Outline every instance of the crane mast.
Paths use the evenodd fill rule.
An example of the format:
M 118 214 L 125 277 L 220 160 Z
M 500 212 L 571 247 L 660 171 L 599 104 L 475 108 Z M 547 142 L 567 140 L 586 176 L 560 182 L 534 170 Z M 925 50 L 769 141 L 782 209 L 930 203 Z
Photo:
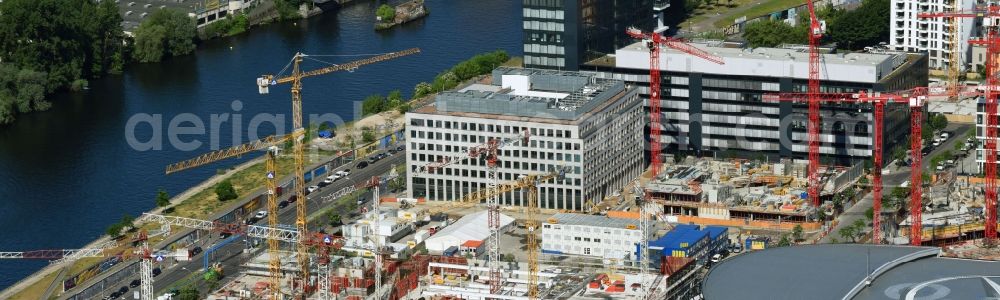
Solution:
M 997 26 L 1000 15 L 1000 6 L 988 4 L 971 10 L 961 10 L 955 9 L 950 12 L 922 12 L 918 14 L 918 18 L 983 18 L 983 33 L 981 38 L 969 40 L 969 44 L 985 46 L 986 52 L 985 72 L 986 76 L 984 85 L 980 86 L 984 102 L 985 117 L 984 124 L 984 152 L 985 162 L 983 166 L 985 186 L 985 213 L 986 224 L 984 233 L 986 245 L 995 245 L 997 237 L 997 145 L 998 107 L 997 98 L 1000 91 L 1000 80 L 997 75 L 998 64 L 997 57 L 1000 52 L 1000 38 Z M 914 227 L 920 220 L 914 217 L 913 221 Z
M 895 103 L 909 105 L 911 113 L 911 145 L 918 145 L 916 157 L 911 165 L 912 178 L 922 178 L 922 168 L 920 163 L 919 150 L 922 140 L 920 135 L 923 115 L 922 105 L 926 95 L 926 89 L 921 88 L 911 90 L 889 93 L 878 92 L 870 93 L 863 91 L 856 93 L 827 93 L 823 94 L 801 93 L 781 93 L 764 95 L 764 101 L 791 101 L 795 102 L 812 101 L 819 103 L 869 103 L 873 105 L 874 111 L 874 140 L 872 153 L 873 157 L 873 238 L 872 242 L 876 244 L 882 243 L 881 223 L 880 216 L 882 205 L 882 176 L 881 172 L 883 161 L 883 144 L 884 110 L 886 104 Z M 921 196 L 918 185 L 911 193 L 911 215 L 918 216 L 914 219 L 919 220 L 921 207 L 920 202 Z M 919 226 L 915 229 L 911 229 L 911 241 L 916 238 L 918 246 L 920 237 Z
M 339 71 L 351 71 L 361 66 L 419 53 L 421 49 L 415 48 L 405 50 L 376 56 L 343 64 L 339 64 L 310 71 L 302 71 L 300 66 L 302 61 L 309 56 L 300 52 L 295 54 L 292 60 L 292 70 L 290 76 L 282 77 L 277 77 L 273 75 L 264 75 L 257 79 L 258 92 L 265 95 L 270 91 L 268 86 L 286 83 L 291 83 L 293 129 L 297 131 L 303 128 L 302 119 L 302 78 L 321 75 Z M 296 229 L 300 232 L 307 232 L 307 210 L 305 194 L 304 165 L 304 135 L 295 135 L 293 139 L 294 177 L 294 189 L 296 197 L 301 200 L 296 202 Z M 300 278 L 303 288 L 303 294 L 306 293 L 306 282 L 309 278 L 309 270 L 310 266 L 308 245 L 301 243 L 295 248 L 300 270 Z

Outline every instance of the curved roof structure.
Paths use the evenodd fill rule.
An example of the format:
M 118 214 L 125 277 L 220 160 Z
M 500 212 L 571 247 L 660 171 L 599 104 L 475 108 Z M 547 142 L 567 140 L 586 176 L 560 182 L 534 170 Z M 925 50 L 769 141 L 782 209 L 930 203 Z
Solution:
M 941 251 L 935 247 L 924 247 L 852 244 L 825 244 L 775 248 L 747 253 L 730 258 L 712 268 L 701 286 L 705 300 L 731 299 L 970 299 L 982 299 L 1000 296 L 1000 262 L 937 257 Z

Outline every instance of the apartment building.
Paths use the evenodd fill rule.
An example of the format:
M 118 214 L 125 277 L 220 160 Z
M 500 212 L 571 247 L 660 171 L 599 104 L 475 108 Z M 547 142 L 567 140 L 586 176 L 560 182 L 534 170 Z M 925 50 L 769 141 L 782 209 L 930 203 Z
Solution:
M 746 48 L 741 45 L 702 40 L 690 44 L 725 60 L 723 66 L 671 49 L 666 49 L 660 58 L 663 132 L 661 137 L 662 153 L 678 153 L 706 156 L 729 156 L 777 159 L 781 158 L 808 159 L 807 133 L 808 111 L 806 104 L 767 100 L 765 95 L 783 92 L 806 92 L 808 77 L 808 52 L 806 47 L 768 48 Z M 821 91 L 825 93 L 847 93 L 861 90 L 889 92 L 927 85 L 927 56 L 923 54 L 899 53 L 822 53 Z M 873 144 L 873 110 L 870 104 L 823 104 L 821 108 L 821 151 L 824 164 L 846 165 L 870 158 Z M 635 84 L 646 98 L 649 93 L 649 51 L 639 42 L 617 50 L 615 55 L 594 60 L 583 66 L 603 78 L 618 79 Z M 885 112 L 883 148 L 885 156 L 897 145 L 905 145 L 909 127 L 909 108 L 902 105 L 888 105 Z
M 947 18 L 918 18 L 918 13 L 929 12 L 949 12 L 957 8 L 961 10 L 970 10 L 975 6 L 976 0 L 891 0 L 890 35 L 889 48 L 897 51 L 916 52 L 928 53 L 928 67 L 937 70 L 947 70 L 950 64 L 952 40 L 951 21 Z M 965 70 L 970 61 L 970 49 L 968 41 L 974 30 L 974 18 L 959 18 L 958 23 L 958 28 L 954 31 L 958 36 L 960 70 Z
M 643 145 L 642 103 L 636 90 L 621 80 L 603 79 L 575 72 L 531 69 L 499 68 L 494 70 L 491 84 L 472 84 L 456 90 L 439 94 L 434 102 L 406 114 L 407 155 L 407 189 L 411 196 L 429 200 L 450 201 L 487 186 L 489 179 L 486 162 L 478 158 L 473 158 L 428 172 L 420 172 L 424 167 L 443 158 L 464 153 L 470 147 L 485 144 L 489 139 L 511 137 L 527 132 L 530 137 L 527 143 L 519 142 L 499 150 L 498 181 L 513 181 L 521 175 L 543 173 L 558 169 L 567 169 L 565 178 L 542 183 L 538 187 L 538 201 L 541 208 L 581 210 L 586 200 L 599 200 L 623 187 L 642 172 L 644 165 L 642 157 Z M 523 206 L 528 199 L 523 191 L 515 191 L 501 196 L 501 204 Z

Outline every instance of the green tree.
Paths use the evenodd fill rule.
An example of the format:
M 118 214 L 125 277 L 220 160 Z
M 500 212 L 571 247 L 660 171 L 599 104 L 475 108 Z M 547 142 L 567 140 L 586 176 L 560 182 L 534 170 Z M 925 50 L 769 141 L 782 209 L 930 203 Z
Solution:
M 106 230 L 106 234 L 113 238 L 114 238 L 118 237 L 121 233 L 121 232 L 124 227 L 121 223 L 114 223 L 109 226 Z
M 783 234 L 780 239 L 777 245 L 779 247 L 783 247 L 790 246 L 792 243 L 790 239 L 789 238 L 788 234 Z
M 364 143 L 370 143 L 375 141 L 376 139 L 375 133 L 373 128 L 368 127 L 364 127 L 362 130 L 362 139 Z
M 377 10 L 376 14 L 378 18 L 381 22 L 390 23 L 395 21 L 395 8 L 387 4 L 382 4 Z
M 158 9 L 151 14 L 139 26 L 134 33 L 136 42 L 134 51 L 138 62 L 157 62 L 165 56 L 179 56 L 189 54 L 196 48 L 194 43 L 197 33 L 195 21 L 182 11 L 170 9 Z
M 409 111 L 411 107 L 409 103 L 407 102 L 408 103 L 403 103 L 396 108 L 399 113 L 402 114 L 403 114 Z
M 869 222 L 874 220 L 874 209 L 872 208 L 868 208 L 865 212 L 865 217 Z
M 891 13 L 889 0 L 864 0 L 861 6 L 854 10 L 847 12 L 836 18 L 826 20 L 829 24 L 828 31 L 830 39 L 835 42 L 841 47 L 852 50 L 862 49 L 867 46 L 873 46 L 881 42 L 889 39 L 890 21 L 890 17 Z
M 750 47 L 774 47 L 786 43 L 796 43 L 801 44 L 807 42 L 806 31 L 804 27 L 793 27 L 782 21 L 774 20 L 764 20 L 750 23 L 746 25 L 743 35 Z
M 700 6 L 702 5 L 703 1 L 701 0 L 684 0 L 684 8 L 686 13 L 690 14 L 696 9 Z
M 365 115 L 376 114 L 380 112 L 384 111 L 389 108 L 386 98 L 382 96 L 377 94 L 373 94 L 365 98 L 362 103 L 362 114 Z
M 238 198 L 238 196 L 231 182 L 227 179 L 217 184 L 214 190 L 217 197 L 220 201 L 225 201 Z
M 198 290 L 192 287 L 189 286 L 182 289 L 180 289 L 177 298 L 179 300 L 199 300 L 200 298 L 200 294 Z
M 414 99 L 423 97 L 430 94 L 434 92 L 431 84 L 426 82 L 420 82 L 415 86 L 414 91 L 414 95 L 413 97 Z
M 161 189 L 158 190 L 156 198 L 156 203 L 158 207 L 164 207 L 169 205 L 170 203 L 170 197 L 166 191 L 161 188 Z
M 341 215 L 337 213 L 334 211 L 330 211 L 327 215 L 330 225 L 335 226 L 341 225 L 342 223 Z
M 136 28 L 133 33 L 135 37 L 134 56 L 137 61 L 145 63 L 152 62 L 159 62 L 163 57 L 165 53 L 165 42 L 167 33 L 167 29 L 162 26 L 147 25 Z
M 803 238 L 803 228 L 801 224 L 797 224 L 792 230 L 791 234 L 794 241 L 801 241 Z
M 946 117 L 942 114 L 934 114 L 930 119 L 931 128 L 935 130 L 942 130 L 946 128 L 948 124 L 948 121 Z
M 125 36 L 121 26 L 123 19 L 114 0 L 101 0 L 96 9 L 95 43 L 93 45 L 93 60 L 91 70 L 91 74 L 104 74 L 106 73 L 117 74 L 123 71 L 126 53 L 125 54 L 126 47 L 123 43 Z
M 838 235 L 845 240 L 849 240 L 853 243 L 856 242 L 857 231 L 856 227 L 852 225 L 848 225 L 843 227 L 838 230 Z
M 403 102 L 404 100 L 401 91 L 397 89 L 392 91 L 387 95 L 388 107 L 389 108 L 394 108 L 400 106 Z

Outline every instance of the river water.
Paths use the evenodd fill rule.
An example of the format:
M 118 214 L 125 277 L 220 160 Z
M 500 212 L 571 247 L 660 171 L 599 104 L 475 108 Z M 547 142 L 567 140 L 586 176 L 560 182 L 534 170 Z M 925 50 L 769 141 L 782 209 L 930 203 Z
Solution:
M 210 41 L 200 46 L 195 55 L 171 59 L 159 64 L 131 65 L 124 74 L 92 82 L 87 92 L 54 96 L 51 111 L 20 116 L 16 123 L 0 130 L 0 251 L 79 248 L 102 234 L 107 226 L 127 214 L 136 215 L 153 207 L 156 190 L 162 187 L 173 196 L 210 177 L 218 169 L 240 162 L 231 160 L 169 176 L 162 174 L 166 165 L 210 150 L 210 134 L 183 136 L 182 141 L 200 140 L 203 145 L 192 151 L 182 151 L 170 145 L 166 129 L 177 116 L 189 112 L 209 126 L 211 115 L 229 113 L 227 121 L 219 125 L 219 147 L 233 145 L 233 121 L 239 114 L 243 124 L 237 130 L 241 142 L 248 142 L 247 129 L 256 114 L 290 113 L 288 85 L 272 88 L 269 95 L 258 95 L 254 80 L 261 74 L 279 73 L 295 52 L 342 55 L 392 52 L 412 47 L 422 48 L 421 54 L 363 67 L 355 72 L 338 73 L 304 80 L 303 114 L 333 113 L 346 120 L 355 119 L 355 102 L 374 92 L 384 94 L 400 88 L 408 98 L 416 82 L 429 81 L 439 72 L 475 54 L 502 48 L 513 56 L 521 54 L 520 1 L 506 0 L 428 0 L 429 17 L 380 34 L 372 30 L 376 1 L 363 1 L 310 19 L 262 26 L 238 37 Z M 162 150 L 137 151 L 127 141 L 126 123 L 137 114 L 161 115 L 162 125 L 139 124 L 133 134 L 140 141 L 149 141 L 157 127 L 163 134 Z M 46 265 L 45 261 L 4 261 L 0 263 L 0 290 Z M 325 56 L 315 58 L 331 64 L 349 61 L 359 57 Z M 304 69 L 320 68 L 326 64 L 306 60 Z M 260 135 L 273 133 L 276 126 L 260 125 Z M 291 127 L 288 116 L 284 130 Z

